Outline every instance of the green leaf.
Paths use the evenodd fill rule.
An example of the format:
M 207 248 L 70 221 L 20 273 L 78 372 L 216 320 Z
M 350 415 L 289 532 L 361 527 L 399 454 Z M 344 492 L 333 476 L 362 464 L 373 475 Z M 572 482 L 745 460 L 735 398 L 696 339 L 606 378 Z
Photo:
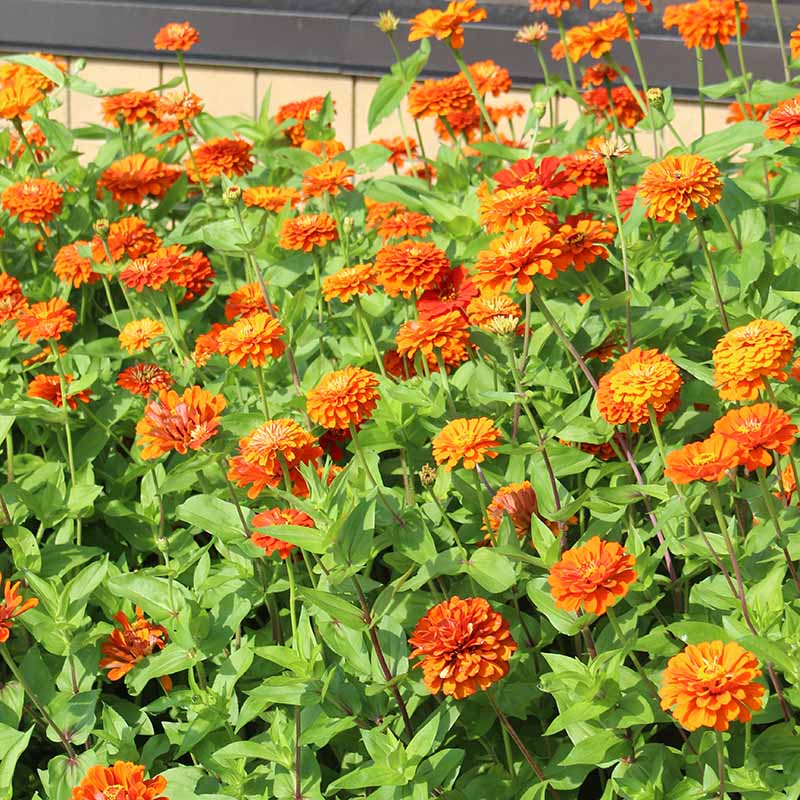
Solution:
M 178 519 L 220 538 L 225 543 L 240 542 L 245 540 L 245 536 L 236 506 L 232 503 L 220 499 L 210 495 L 193 495 L 176 508 L 175 513 Z
M 63 86 L 66 81 L 65 74 L 53 63 L 40 57 L 29 54 L 18 54 L 20 55 L 5 56 L 3 60 L 13 63 L 20 64 L 30 67 L 42 74 L 58 86 Z
M 565 635 L 572 636 L 580 632 L 581 622 L 573 614 L 556 608 L 554 600 L 550 592 L 545 578 L 534 578 L 529 581 L 526 588 L 527 593 L 537 610 L 544 614 L 556 630 Z
M 692 152 L 699 154 L 714 162 L 726 158 L 732 158 L 735 152 L 746 145 L 759 141 L 763 136 L 763 124 L 755 121 L 746 121 L 727 126 L 721 130 L 709 134 L 694 141 L 691 146 Z
M 21 755 L 25 752 L 33 732 L 34 726 L 25 731 L 19 731 L 9 726 L 0 724 L 0 772 L 0 797 L 10 799 L 12 795 L 12 781 L 17 763 Z
M 175 642 L 171 642 L 162 650 L 139 662 L 125 677 L 125 683 L 132 694 L 139 695 L 148 682 L 154 679 L 184 671 L 202 659 L 198 652 L 191 652 Z
M 406 748 L 406 754 L 410 764 L 416 764 L 440 747 L 443 743 L 447 734 L 460 716 L 460 707 L 455 704 L 442 703 L 428 718 L 423 725 L 419 728 Z
M 390 74 L 383 76 L 371 100 L 367 115 L 368 130 L 370 134 L 378 124 L 397 110 L 417 77 L 427 62 L 430 52 L 430 43 L 424 39 L 415 53 L 392 66 Z
M 297 587 L 297 593 L 308 607 L 311 614 L 322 610 L 334 623 L 338 622 L 348 628 L 355 630 L 365 630 L 365 623 L 361 610 L 342 598 L 328 592 L 306 587 Z
M 483 588 L 491 594 L 497 594 L 509 590 L 516 582 L 516 572 L 510 559 L 498 553 L 491 547 L 484 547 L 478 549 L 469 559 L 467 573 Z
M 385 765 L 372 764 L 368 766 L 359 768 L 349 772 L 342 777 L 329 784 L 324 794 L 330 795 L 342 790 L 353 790 L 376 786 L 405 786 L 410 779 L 406 776 L 404 772 Z
M 114 595 L 128 600 L 137 605 L 141 606 L 147 615 L 154 617 L 156 621 L 164 621 L 178 613 L 190 596 L 188 589 L 178 582 L 139 573 L 124 573 L 108 579 L 106 586 Z M 174 598 L 174 609 L 171 604 L 170 596 Z
M 738 76 L 723 82 L 704 85 L 700 90 L 702 94 L 715 99 L 732 96 L 745 89 L 745 80 L 743 76 Z

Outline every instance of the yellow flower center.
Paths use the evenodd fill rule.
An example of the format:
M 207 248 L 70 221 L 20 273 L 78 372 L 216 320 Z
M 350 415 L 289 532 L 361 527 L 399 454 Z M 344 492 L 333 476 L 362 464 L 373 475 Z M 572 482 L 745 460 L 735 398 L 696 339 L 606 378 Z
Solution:
M 695 456 L 692 460 L 692 464 L 695 466 L 703 466 L 714 462 L 716 457 L 713 453 L 703 453 Z
M 114 784 L 106 787 L 103 791 L 103 795 L 104 800 L 116 800 L 124 790 L 123 786 L 119 784 Z

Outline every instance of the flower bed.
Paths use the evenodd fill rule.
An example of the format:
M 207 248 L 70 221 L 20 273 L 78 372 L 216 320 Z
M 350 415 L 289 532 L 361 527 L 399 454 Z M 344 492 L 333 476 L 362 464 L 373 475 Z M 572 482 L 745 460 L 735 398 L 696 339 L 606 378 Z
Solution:
M 372 98 L 369 127 L 397 115 L 403 135 L 348 150 L 337 138 L 331 97 L 303 98 L 274 110 L 266 93 L 258 119 L 210 116 L 192 90 L 182 55 L 200 40 L 190 23 L 171 23 L 156 34 L 154 46 L 176 55 L 182 77 L 154 90 L 102 91 L 51 55 L 15 56 L 0 66 L 3 237 L 0 243 L 0 424 L 5 478 L 0 493 L 5 591 L 0 607 L 0 797 L 87 800 L 314 798 L 736 798 L 795 797 L 800 785 L 797 761 L 798 534 L 795 326 L 800 185 L 795 174 L 800 111 L 789 74 L 800 43 L 795 31 L 784 54 L 787 83 L 770 83 L 731 67 L 725 47 L 746 35 L 747 7 L 737 0 L 705 0 L 667 8 L 663 18 L 698 59 L 721 58 L 729 80 L 701 88 L 703 98 L 734 98 L 728 128 L 706 132 L 690 143 L 680 139 L 670 89 L 648 87 L 634 21 L 650 4 L 626 0 L 622 10 L 568 30 L 560 17 L 574 1 L 530 0 L 559 30 L 559 42 L 546 52 L 547 22 L 534 22 L 516 35 L 539 59 L 548 81 L 532 90 L 530 109 L 505 101 L 511 77 L 492 61 L 465 64 L 460 47 L 486 12 L 471 0 L 418 14 L 407 33 L 418 49 L 400 59 L 396 18 L 387 11 L 378 21 L 398 59 Z M 52 118 L 65 89 L 97 96 L 106 123 L 74 132 Z M 440 80 L 418 80 L 432 47 L 449 47 L 455 74 Z M 574 100 L 582 112 L 572 125 L 557 120 L 557 98 Z M 439 149 L 425 152 L 416 123 L 431 117 Z M 91 164 L 80 159 L 75 134 L 101 143 Z M 614 53 L 631 47 L 638 75 L 619 67 Z M 552 60 L 566 59 L 570 81 L 556 78 Z M 407 105 L 416 130 L 406 130 L 400 104 Z

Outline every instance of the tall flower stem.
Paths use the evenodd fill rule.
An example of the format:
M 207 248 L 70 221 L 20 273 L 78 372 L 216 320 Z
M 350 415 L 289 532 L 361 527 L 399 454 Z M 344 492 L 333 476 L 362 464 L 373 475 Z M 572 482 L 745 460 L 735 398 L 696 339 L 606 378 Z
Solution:
M 477 89 L 474 79 L 467 66 L 459 49 L 455 48 L 451 46 L 451 50 L 458 66 L 468 83 L 488 129 L 494 138 L 495 141 L 499 143 L 499 141 L 495 127 L 490 115 L 486 107 L 483 99 Z
M 40 702 L 28 683 L 5 645 L 0 645 L 0 654 L 14 677 L 19 683 L 23 690 L 46 723 L 57 735 L 69 758 L 73 762 L 77 760 L 77 755 L 71 743 L 64 732 L 57 726 L 48 712 Z
M 716 485 L 709 483 L 708 488 L 708 494 L 724 539 L 736 581 L 737 589 L 737 596 L 745 623 L 754 636 L 759 635 L 751 619 L 747 605 L 744 583 L 736 554 L 728 532 L 728 528 L 722 508 L 719 492 Z M 793 717 L 783 694 L 783 690 L 778 677 L 771 663 L 765 661 L 765 667 L 769 676 L 779 702 L 785 721 L 792 721 Z
M 783 69 L 786 82 L 789 82 L 791 78 L 787 56 L 784 35 L 777 0 L 771 0 L 772 11 L 776 29 Z
M 487 692 L 487 697 L 499 721 L 511 737 L 525 760 L 540 781 L 545 782 L 546 780 L 542 771 L 538 764 L 532 756 L 509 719 L 499 707 L 495 698 L 491 692 Z M 559 794 L 552 786 L 548 785 L 548 789 L 554 798 L 559 798 Z
M 450 386 L 445 364 L 440 351 L 435 348 L 435 354 L 436 360 L 439 370 L 440 381 L 447 400 L 448 408 L 451 414 L 455 417 L 457 413 Z
M 373 475 L 370 469 L 354 423 L 350 422 L 349 428 L 356 454 L 362 465 L 369 481 L 376 490 L 378 498 L 382 504 L 395 520 L 400 527 L 405 527 L 405 522 L 392 508 L 382 491 L 380 486 Z
M 625 11 L 625 17 L 629 35 L 629 43 L 643 91 L 647 95 L 649 87 L 637 41 L 633 17 L 629 12 Z M 654 119 L 650 119 L 654 150 L 654 157 L 658 158 L 660 153 L 659 149 L 657 132 L 654 123 Z M 641 98 L 638 92 L 634 91 L 634 95 L 639 101 L 643 108 L 644 113 L 647 114 L 648 110 L 647 105 Z M 626 75 L 621 69 L 619 72 L 624 79 Z
M 711 282 L 719 312 L 723 329 L 728 332 L 730 327 L 723 300 L 721 296 L 719 284 L 707 241 L 702 228 L 702 223 L 697 216 L 694 221 L 701 249 L 708 269 Z
M 778 541 L 784 556 L 797 591 L 800 593 L 800 582 L 797 571 L 790 554 L 786 546 L 783 534 L 775 507 L 774 499 L 770 492 L 766 481 L 764 468 L 760 468 L 756 470 L 758 481 L 767 511 L 770 518 L 775 529 Z
M 357 317 L 360 322 L 370 344 L 376 364 L 382 376 L 385 378 L 387 377 L 383 361 L 382 359 L 368 319 L 361 303 L 359 295 L 355 295 L 353 299 Z
M 534 47 L 538 61 L 542 71 L 545 86 L 550 86 L 551 78 L 547 65 L 546 60 L 541 50 L 541 43 L 534 42 Z M 556 96 L 551 96 L 548 100 L 549 113 L 550 117 L 550 126 L 554 128 L 557 123 L 557 115 L 555 110 Z
M 617 198 L 617 190 L 612 159 L 606 159 L 605 163 L 609 184 L 609 193 L 613 208 L 617 230 L 617 235 L 622 256 L 624 283 L 626 295 L 625 307 L 626 323 L 626 348 L 629 352 L 633 347 L 633 340 L 631 310 L 630 279 L 627 245 L 623 230 L 623 222 Z
M 187 92 L 191 92 L 188 76 L 186 69 L 184 57 L 182 52 L 180 50 L 176 51 L 175 50 L 178 63 L 185 87 Z
M 717 757 L 717 767 L 719 782 L 719 788 L 717 796 L 719 800 L 723 800 L 725 796 L 725 772 L 726 754 L 724 741 L 722 732 L 715 730 L 715 737 Z
M 485 489 L 478 474 L 477 469 L 471 470 L 476 490 L 478 501 L 480 504 L 483 521 L 487 531 L 491 533 L 492 529 L 488 513 L 488 504 L 485 492 Z
M 375 655 L 382 673 L 398 706 L 403 721 L 405 732 L 409 739 L 413 738 L 414 734 L 407 708 L 398 687 L 394 682 L 394 678 L 384 655 L 375 627 L 375 622 L 372 617 L 370 608 L 357 575 L 352 575 L 351 579 L 357 595 L 362 614 Z
M 734 5 L 736 24 L 736 42 L 737 52 L 741 74 L 744 81 L 746 95 L 748 102 L 752 104 L 750 83 L 744 57 L 743 46 L 741 7 L 739 0 L 734 0 Z
M 71 487 L 74 489 L 76 485 L 76 474 L 74 458 L 72 435 L 69 417 L 69 405 L 68 400 L 66 375 L 60 353 L 56 344 L 53 340 L 49 340 L 50 346 L 54 356 L 58 371 L 62 404 L 63 422 L 67 444 L 68 468 L 70 473 Z M 80 546 L 81 542 L 81 522 L 80 518 L 76 518 L 76 544 Z
M 714 207 L 723 224 L 731 238 L 735 248 L 738 253 L 742 253 L 742 245 L 740 240 L 734 229 L 730 220 L 722 208 L 720 204 L 716 204 Z
M 12 124 L 20 138 L 26 149 L 26 151 L 29 155 L 37 175 L 40 179 L 43 175 L 42 170 L 35 153 L 24 131 L 20 117 L 12 117 Z
M 560 40 L 564 51 L 564 57 L 567 65 L 567 69 L 571 86 L 574 92 L 578 94 L 578 90 L 573 62 L 570 57 L 567 49 L 566 32 L 565 26 L 562 18 L 560 16 L 556 18 L 558 27 Z
M 101 280 L 106 297 L 111 311 L 115 326 L 119 332 L 122 327 L 119 321 L 116 308 L 112 296 L 109 282 L 106 276 L 102 274 Z
M 255 370 L 258 387 L 261 401 L 266 420 L 271 419 L 271 416 L 267 399 L 265 383 L 263 373 L 263 367 L 256 365 Z
M 699 46 L 695 48 L 698 85 L 698 102 L 700 111 L 701 129 L 701 136 L 706 136 L 706 100 L 703 92 L 704 84 L 704 60 L 703 49 Z
M 320 257 L 318 252 L 315 248 L 312 253 L 316 290 L 317 319 L 319 324 L 322 325 L 324 319 L 323 304 L 323 298 L 321 280 L 321 268 Z
M 198 167 L 192 147 L 190 142 L 188 130 L 184 120 L 180 118 L 179 123 L 183 138 L 186 145 L 187 154 L 194 171 L 203 196 L 207 199 L 207 187 Z
M 523 348 L 521 358 L 519 364 L 519 372 L 521 376 L 525 374 L 529 354 L 531 338 L 531 328 L 532 300 L 531 296 L 532 292 L 525 293 L 525 314 L 523 338 Z
M 410 168 L 413 160 L 411 148 L 409 145 L 409 138 L 406 131 L 405 122 L 402 111 L 402 107 L 398 106 L 397 111 L 397 117 Z M 392 31 L 387 31 L 386 34 L 391 46 L 395 59 L 396 65 L 402 64 L 402 59 L 396 44 Z M 421 135 L 419 144 L 422 149 L 421 139 Z

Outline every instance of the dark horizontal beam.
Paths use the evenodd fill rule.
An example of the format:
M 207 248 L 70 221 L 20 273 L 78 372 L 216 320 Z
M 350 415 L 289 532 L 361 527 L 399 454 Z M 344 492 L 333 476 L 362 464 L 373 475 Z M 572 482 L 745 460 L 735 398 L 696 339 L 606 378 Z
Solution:
M 385 36 L 373 25 L 380 10 L 389 6 L 405 20 L 430 4 L 416 0 L 279 0 L 194 0 L 190 4 L 161 0 L 1 0 L 0 5 L 0 49 L 7 51 L 45 50 L 67 55 L 104 57 L 150 61 L 171 58 L 169 54 L 153 50 L 152 41 L 155 32 L 167 22 L 188 20 L 200 31 L 201 41 L 187 56 L 187 60 L 199 64 L 245 66 L 266 69 L 299 70 L 360 75 L 380 75 L 386 72 L 393 58 Z M 489 16 L 485 23 L 469 26 L 464 52 L 467 61 L 491 58 L 510 70 L 516 86 L 530 86 L 544 78 L 531 47 L 512 42 L 516 28 L 533 20 L 525 1 L 501 0 L 488 5 Z M 677 96 L 695 96 L 697 84 L 694 53 L 686 49 L 679 39 L 660 30 L 660 13 L 636 15 L 641 31 L 640 46 L 652 84 L 672 87 Z M 754 15 L 751 7 L 751 28 L 743 46 L 748 69 L 759 77 L 780 80 L 783 74 L 770 20 Z M 432 76 L 452 74 L 456 67 L 447 48 L 435 42 L 427 73 Z M 706 83 L 725 80 L 717 55 L 712 50 L 706 57 Z M 628 46 L 621 42 L 614 51 L 620 62 L 633 67 Z M 578 24 L 587 18 L 586 12 L 572 12 L 567 24 Z M 398 37 L 403 52 L 410 52 L 403 29 Z M 591 13 L 594 18 L 611 12 L 612 7 L 602 7 Z M 565 75 L 564 62 L 554 64 L 554 72 Z

